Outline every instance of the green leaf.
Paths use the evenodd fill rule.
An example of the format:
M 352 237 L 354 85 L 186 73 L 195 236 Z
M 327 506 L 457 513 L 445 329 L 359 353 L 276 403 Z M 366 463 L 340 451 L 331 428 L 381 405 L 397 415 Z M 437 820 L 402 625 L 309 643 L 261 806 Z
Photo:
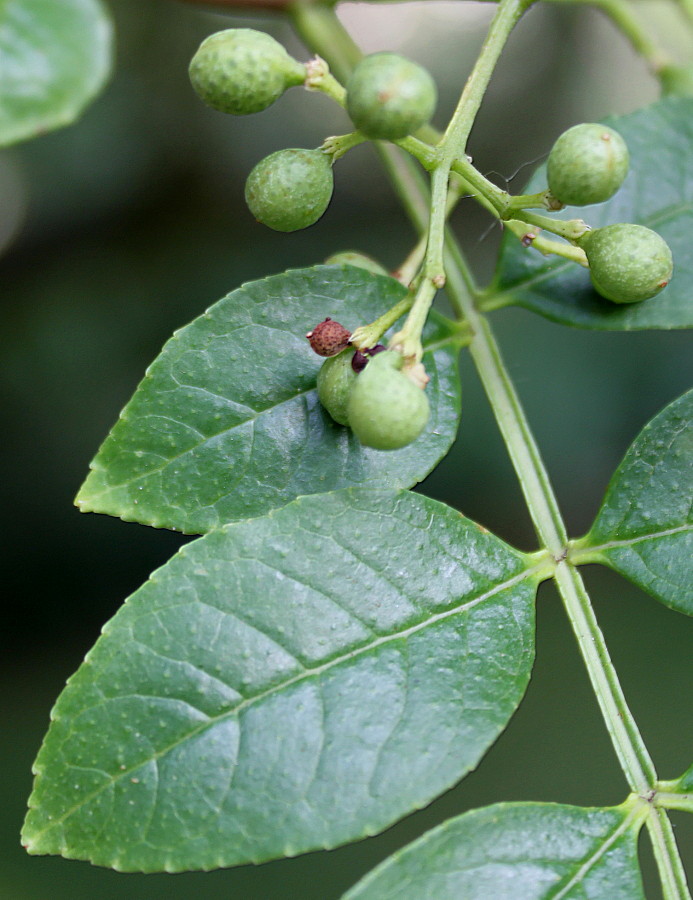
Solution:
M 638 864 L 636 843 L 640 820 L 634 812 L 619 808 L 590 809 L 563 805 L 535 803 L 506 803 L 475 810 L 450 820 L 429 832 L 385 861 L 344 896 L 344 900 L 518 900 L 640 900 L 644 895 Z
M 554 255 L 546 257 L 522 245 L 509 233 L 505 235 L 495 279 L 489 294 L 506 295 L 505 301 L 523 306 L 560 323 L 586 328 L 606 330 L 665 329 L 693 327 L 693 245 L 690 239 L 693 227 L 693 101 L 688 99 L 666 99 L 626 116 L 610 118 L 605 121 L 625 137 L 631 156 L 631 169 L 622 187 L 611 200 L 596 206 L 567 208 L 559 218 L 584 218 L 593 228 L 622 221 L 646 225 L 661 234 L 672 248 L 675 266 L 673 280 L 662 293 L 641 303 L 617 305 L 601 298 L 592 288 L 588 270 Z M 541 167 L 528 186 L 528 193 L 546 188 L 546 167 Z
M 209 869 L 327 848 L 376 833 L 446 790 L 472 768 L 506 725 L 526 689 L 534 656 L 534 600 L 539 572 L 526 557 L 445 505 L 409 492 L 359 488 L 300 499 L 266 517 L 233 524 L 189 544 L 130 598 L 110 623 L 57 702 L 50 729 L 35 766 L 37 776 L 23 837 L 31 853 L 60 853 L 126 871 Z
M 674 782 L 676 791 L 681 794 L 690 794 L 690 797 L 687 798 L 689 805 L 690 812 L 693 812 L 693 766 L 690 766 L 676 782 Z
M 574 562 L 602 562 L 624 575 L 669 607 L 693 615 L 693 391 L 690 391 L 667 407 L 650 422 L 636 439 L 611 480 L 604 502 L 589 533 L 575 544 Z
M 681 777 L 678 782 L 678 789 L 682 792 L 693 792 L 693 764 Z M 693 812 L 693 796 L 691 799 L 691 808 Z
M 102 87 L 110 71 L 111 61 L 112 27 L 108 15 L 100 0 L 3 0 L 0 4 L 0 146 L 6 146 L 72 123 Z
M 423 436 L 402 450 L 384 452 L 362 447 L 349 430 L 333 422 L 318 401 L 314 383 L 322 360 L 311 351 L 304 334 L 327 315 L 351 329 L 371 321 L 401 299 L 406 290 L 395 280 L 348 266 L 319 267 L 292 271 L 245 285 L 224 298 L 168 341 L 100 450 L 76 501 L 83 511 L 103 512 L 127 520 L 199 534 L 229 522 L 264 514 L 301 496 L 362 484 L 410 487 L 424 478 L 448 450 L 455 437 L 459 417 L 460 391 L 455 353 L 449 348 L 426 354 L 424 361 L 432 381 L 427 387 L 432 415 Z M 433 324 L 427 332 L 430 341 L 446 337 L 447 326 Z

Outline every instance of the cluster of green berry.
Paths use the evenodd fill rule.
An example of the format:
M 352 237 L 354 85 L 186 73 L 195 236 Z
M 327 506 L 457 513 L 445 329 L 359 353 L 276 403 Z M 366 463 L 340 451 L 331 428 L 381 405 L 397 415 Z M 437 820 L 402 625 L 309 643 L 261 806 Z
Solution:
M 319 400 L 335 422 L 350 428 L 363 445 L 381 450 L 398 449 L 407 445 L 417 438 L 426 426 L 430 413 L 428 400 L 413 370 L 405 367 L 403 356 L 380 345 L 360 352 L 350 346 L 351 335 L 344 327 L 327 318 L 306 335 L 314 351 L 327 358 L 318 373 L 317 386 Z
M 428 71 L 395 53 L 374 53 L 358 63 L 345 87 L 338 84 L 320 58 L 302 65 L 268 34 L 249 29 L 230 29 L 212 35 L 201 44 L 190 65 L 190 78 L 197 93 L 212 108 L 239 116 L 263 111 L 292 86 L 302 85 L 329 93 L 347 110 L 356 130 L 353 135 L 329 139 L 318 149 L 289 148 L 274 152 L 259 162 L 248 176 L 244 195 L 254 218 L 273 229 L 287 233 L 313 225 L 325 212 L 333 195 L 333 163 L 342 152 L 364 139 L 398 141 L 407 138 L 412 153 L 433 150 L 431 145 L 408 137 L 429 123 L 437 102 L 436 86 Z M 382 450 L 406 446 L 422 432 L 429 417 L 429 404 L 423 389 L 427 380 L 417 360 L 380 346 L 362 351 L 351 346 L 349 332 L 328 319 L 308 335 L 314 350 L 327 358 L 318 376 L 318 394 L 323 405 L 337 423 L 350 427 L 362 444 Z M 578 232 L 564 235 L 583 250 L 595 290 L 614 303 L 632 303 L 653 297 L 669 282 L 673 267 L 671 250 L 657 233 L 640 225 L 623 223 L 590 230 L 580 219 Z M 613 196 L 626 178 L 629 164 L 628 148 L 619 133 L 601 124 L 582 124 L 569 129 L 555 142 L 548 159 L 548 190 L 538 197 L 548 210 L 601 203 Z M 536 195 L 515 198 L 514 215 L 529 223 L 533 221 L 521 205 L 536 206 Z M 543 216 L 540 226 L 552 228 Z
M 617 303 L 632 303 L 651 298 L 668 284 L 674 268 L 670 249 L 662 237 L 649 228 L 637 224 L 619 223 L 588 231 L 576 242 L 585 251 L 594 288 L 603 297 Z M 604 202 L 613 196 L 622 184 L 628 172 L 629 154 L 624 139 L 614 130 L 601 124 L 585 123 L 569 129 L 558 138 L 549 155 L 547 166 L 548 185 L 551 196 L 560 204 L 580 206 Z
M 251 114 L 267 108 L 289 87 L 309 83 L 309 67 L 292 58 L 280 44 L 267 34 L 250 29 L 230 29 L 212 35 L 201 44 L 190 65 L 190 77 L 194 88 L 203 101 L 217 110 L 237 115 Z M 377 53 L 365 58 L 354 70 L 346 89 L 346 108 L 356 128 L 367 138 L 395 140 L 407 136 L 429 120 L 434 111 L 437 95 L 435 84 L 429 73 L 416 64 L 394 53 Z M 320 149 L 289 148 L 272 153 L 257 164 L 246 181 L 245 200 L 256 219 L 274 230 L 289 232 L 305 228 L 317 222 L 327 209 L 333 193 L 332 155 Z
M 350 333 L 328 318 L 307 335 L 316 353 L 327 358 L 317 376 L 318 399 L 336 423 L 349 427 L 363 445 L 382 450 L 404 448 L 422 433 L 431 412 L 424 389 L 425 381 L 406 366 L 403 355 L 380 346 L 360 352 L 349 345 Z M 271 36 L 249 29 L 231 29 L 212 35 L 204 41 L 191 62 L 190 77 L 196 92 L 211 108 L 242 116 L 268 108 L 290 86 L 309 83 L 309 67 L 296 61 Z M 394 53 L 378 53 L 364 58 L 354 71 L 346 87 L 345 106 L 357 130 L 368 139 L 398 140 L 412 133 L 431 119 L 438 97 L 434 81 L 425 69 Z M 313 225 L 325 212 L 333 195 L 332 155 L 320 149 L 289 148 L 272 153 L 257 164 L 246 179 L 245 200 L 256 219 L 274 230 L 289 232 Z M 342 253 L 327 262 L 345 261 L 363 267 L 363 258 Z M 384 273 L 380 265 L 368 260 L 365 268 Z

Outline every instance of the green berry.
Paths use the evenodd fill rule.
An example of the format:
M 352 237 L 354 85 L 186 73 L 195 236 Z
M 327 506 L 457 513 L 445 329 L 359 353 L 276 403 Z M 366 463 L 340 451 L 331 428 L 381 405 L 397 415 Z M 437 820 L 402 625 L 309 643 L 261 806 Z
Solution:
M 377 261 L 366 255 L 356 251 L 344 251 L 333 254 L 325 260 L 325 264 L 330 265 L 349 265 L 366 270 L 373 274 L 386 275 L 388 274 L 387 270 Z
M 345 426 L 349 425 L 347 408 L 351 390 L 356 380 L 357 376 L 352 367 L 353 350 L 347 349 L 336 356 L 326 359 L 318 373 L 317 380 L 317 391 L 320 402 L 335 422 Z
M 225 30 L 211 35 L 203 42 L 193 58 L 189 68 L 190 79 L 196 92 L 205 103 L 220 111 L 237 115 L 251 114 L 265 109 L 281 96 L 288 87 L 303 83 L 305 79 L 305 66 L 294 60 L 276 40 L 264 32 L 243 28 Z
M 394 53 L 382 52 L 367 56 L 356 66 L 347 84 L 347 110 L 356 128 L 369 138 L 391 140 L 403 138 L 430 121 L 436 106 L 437 94 L 435 83 L 429 73 L 419 65 Z
M 398 449 L 409 444 L 419 436 L 425 427 L 430 413 L 428 400 L 423 390 L 417 386 L 401 371 L 402 356 L 392 351 L 385 351 L 371 358 L 366 367 L 357 377 L 350 394 L 347 409 L 349 424 L 359 441 L 367 446 L 382 450 Z
M 248 207 L 258 221 L 277 231 L 290 232 L 305 228 L 317 222 L 329 205 L 333 190 L 333 175 L 329 157 L 319 150 L 295 149 L 285 149 L 274 153 L 260 161 L 251 172 L 246 182 L 245 197 Z
M 557 200 L 567 205 L 580 206 L 603 202 L 608 199 L 619 189 L 627 174 L 629 163 L 628 149 L 622 137 L 615 130 L 600 124 L 585 123 L 570 128 L 557 139 L 548 157 L 547 170 L 549 190 Z
M 581 242 L 589 263 L 591 279 L 595 290 L 602 296 L 616 303 L 634 303 L 653 297 L 667 285 L 672 275 L 673 265 L 671 250 L 662 237 L 650 229 L 636 224 L 613 224 L 588 233 Z

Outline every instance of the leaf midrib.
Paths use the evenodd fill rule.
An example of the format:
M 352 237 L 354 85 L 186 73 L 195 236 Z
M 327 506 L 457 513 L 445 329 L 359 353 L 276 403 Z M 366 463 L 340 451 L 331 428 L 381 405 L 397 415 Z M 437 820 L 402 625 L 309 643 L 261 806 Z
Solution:
M 651 540 L 655 540 L 677 534 L 693 531 L 693 524 L 688 523 L 686 524 L 656 532 L 650 532 L 646 534 L 599 544 L 585 544 L 583 550 L 591 552 L 605 552 L 612 549 L 631 546 L 635 544 Z
M 316 391 L 316 387 L 314 383 L 310 387 L 297 393 L 286 397 L 272 406 L 256 411 L 245 419 L 208 436 L 177 454 L 167 458 L 159 465 L 131 478 L 118 482 L 109 482 L 107 486 L 98 492 L 86 493 L 81 489 L 75 503 L 80 507 L 93 503 L 100 498 L 106 497 L 113 492 L 132 486 L 142 480 L 156 475 L 178 460 L 203 447 L 212 441 L 237 429 L 251 425 L 255 433 L 255 424 L 263 415 L 272 413 L 281 406 L 304 397 Z M 109 464 L 104 464 L 100 461 L 101 451 L 90 465 L 90 473 L 102 473 L 107 477 L 110 470 Z M 424 353 L 435 354 L 437 348 L 429 348 L 424 343 Z M 180 382 L 176 382 L 180 388 L 199 388 L 191 385 L 184 385 Z M 187 428 L 193 427 L 185 422 L 172 420 Z M 118 423 L 127 423 L 128 416 L 122 416 Z M 227 496 L 230 491 L 226 491 L 222 496 Z M 112 440 L 112 432 L 108 439 Z
M 568 895 L 572 888 L 581 883 L 587 875 L 617 841 L 631 826 L 634 820 L 642 814 L 640 808 L 634 808 L 610 834 L 602 840 L 599 845 L 585 861 L 581 864 L 577 870 L 563 886 L 558 885 L 546 895 L 546 900 L 561 900 Z
M 281 691 L 287 690 L 302 681 L 318 677 L 330 669 L 354 659 L 391 642 L 405 638 L 439 622 L 466 612 L 496 595 L 534 577 L 538 580 L 544 571 L 542 565 L 536 565 L 498 585 L 483 594 L 457 606 L 433 615 L 405 629 L 385 635 L 363 646 L 336 657 L 318 666 L 307 669 L 282 682 L 271 687 L 253 697 L 245 699 L 232 708 L 207 720 L 157 752 L 126 769 L 121 770 L 60 816 L 52 819 L 47 826 L 31 834 L 32 841 L 37 841 L 40 837 L 63 823 L 77 811 L 120 780 L 141 768 L 145 764 L 157 761 L 187 741 L 193 739 L 206 730 L 231 717 L 238 717 L 247 708 Z M 78 711 L 80 715 L 95 707 L 86 707 Z M 175 699 L 157 697 L 155 699 Z

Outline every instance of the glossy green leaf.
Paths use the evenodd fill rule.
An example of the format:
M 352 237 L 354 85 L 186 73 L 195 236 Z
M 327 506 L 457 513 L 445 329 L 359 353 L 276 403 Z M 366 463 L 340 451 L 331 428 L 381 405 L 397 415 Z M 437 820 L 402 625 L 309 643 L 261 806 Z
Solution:
M 110 71 L 112 32 L 109 16 L 100 0 L 3 0 L 0 4 L 0 147 L 28 139 L 73 122 L 102 87 Z
M 693 792 L 693 764 L 684 774 L 679 781 L 679 787 L 682 792 Z M 693 797 L 691 803 L 693 810 Z
M 506 295 L 505 300 L 525 307 L 563 324 L 601 330 L 667 329 L 693 327 L 693 211 L 693 99 L 666 99 L 626 116 L 605 120 L 625 138 L 631 155 L 631 169 L 621 189 L 607 203 L 586 207 L 570 207 L 560 213 L 559 218 L 583 218 L 593 227 L 622 222 L 642 224 L 654 229 L 666 239 L 672 249 L 675 266 L 673 279 L 667 288 L 655 297 L 640 303 L 617 305 L 601 298 L 593 289 L 587 269 L 556 256 L 545 257 L 530 248 L 524 248 L 512 234 L 505 235 L 491 294 Z M 546 189 L 545 167 L 541 167 L 528 186 L 527 192 Z
M 612 479 L 602 506 L 589 533 L 575 544 L 575 562 L 599 562 L 614 568 L 671 608 L 693 615 L 693 390 L 667 407 L 649 423 L 633 443 Z
M 345 895 L 344 900 L 563 900 L 644 900 L 636 848 L 638 821 L 633 813 L 620 808 L 592 809 L 552 804 L 507 803 L 474 810 L 451 820 L 432 830 L 385 861 Z
M 360 488 L 300 499 L 266 517 L 232 524 L 189 544 L 124 604 L 58 700 L 47 738 L 36 762 L 37 777 L 23 837 L 31 853 L 57 853 L 128 871 L 208 869 L 327 848 L 373 834 L 433 799 L 473 768 L 507 723 L 527 687 L 534 654 L 534 600 L 538 576 L 529 559 L 445 505 L 409 492 Z
M 76 501 L 82 510 L 106 513 L 133 521 L 200 534 L 227 522 L 262 515 L 301 496 L 362 484 L 410 487 L 424 478 L 448 450 L 456 434 L 461 399 L 455 352 L 445 348 L 426 355 L 424 361 L 432 380 L 427 388 L 432 414 L 424 435 L 402 450 L 384 452 L 362 447 L 349 430 L 333 422 L 318 401 L 314 383 L 323 360 L 312 352 L 304 335 L 327 315 L 351 330 L 376 318 L 404 296 L 404 289 L 397 281 L 348 266 L 322 266 L 285 273 L 245 285 L 227 296 L 177 334 L 166 345 L 98 453 Z M 444 324 L 429 327 L 430 341 L 446 335 Z

